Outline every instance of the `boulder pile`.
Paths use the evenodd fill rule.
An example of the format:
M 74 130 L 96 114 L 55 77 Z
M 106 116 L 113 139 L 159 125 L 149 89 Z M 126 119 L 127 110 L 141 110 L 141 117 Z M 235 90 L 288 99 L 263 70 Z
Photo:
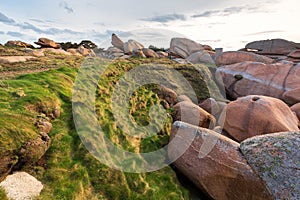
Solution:
M 254 42 L 246 45 L 246 50 L 225 52 L 209 50 L 202 45 L 187 39 L 174 38 L 171 42 L 169 57 L 192 64 L 190 57 L 197 54 L 198 63 L 208 63 L 201 55 L 209 55 L 215 65 L 215 81 L 226 89 L 226 96 L 229 102 L 220 102 L 212 98 L 204 100 L 198 105 L 194 104 L 188 97 L 180 94 L 177 95 L 178 103 L 173 106 L 174 111 L 172 132 L 168 149 L 169 159 L 178 158 L 174 163 L 175 168 L 187 177 L 202 191 L 213 199 L 300 199 L 300 153 L 299 149 L 300 135 L 299 127 L 300 111 L 300 66 L 297 59 L 300 53 L 300 44 L 279 39 Z M 186 149 L 183 154 L 181 149 Z
M 126 42 L 123 42 L 117 35 L 113 33 L 111 39 L 111 44 L 114 45 L 110 47 L 105 51 L 103 56 L 111 59 L 122 58 L 138 57 L 141 58 L 163 58 L 168 57 L 168 53 L 165 52 L 160 49 L 150 48 L 145 48 L 143 44 L 142 44 L 137 41 L 130 39 Z

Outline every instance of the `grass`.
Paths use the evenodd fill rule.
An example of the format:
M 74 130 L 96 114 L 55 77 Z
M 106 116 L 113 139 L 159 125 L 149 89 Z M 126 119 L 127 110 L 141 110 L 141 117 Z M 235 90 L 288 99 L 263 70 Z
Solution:
M 83 61 L 83 57 L 79 56 L 67 56 L 59 54 L 57 54 L 49 52 L 44 52 L 45 56 L 43 57 L 39 57 L 32 60 L 26 62 L 12 63 L 1 63 L 0 68 L 0 74 L 5 74 L 2 76 L 0 76 L 0 80 L 9 79 L 11 79 L 17 76 L 17 75 L 30 73 L 34 71 L 39 72 L 39 71 L 43 71 L 51 69 L 55 69 L 59 68 L 63 66 L 73 67 L 78 67 L 78 64 L 82 62 Z M 0 56 L 30 56 L 31 54 L 24 51 L 20 48 L 14 48 L 10 47 L 10 48 L 0 46 Z
M 6 193 L 7 192 L 3 191 L 5 190 L 0 187 L 0 199 L 3 200 L 8 200 Z
M 34 166 L 24 169 L 44 183 L 44 188 L 39 199 L 43 200 L 52 199 L 66 200 L 75 199 L 173 199 L 189 199 L 189 192 L 178 182 L 175 172 L 168 166 L 158 171 L 138 174 L 126 173 L 112 169 L 100 163 L 86 150 L 77 133 L 73 122 L 71 101 L 73 84 L 80 64 L 76 56 L 65 60 L 55 61 L 60 68 L 44 72 L 23 75 L 13 79 L 0 81 L 0 155 L 6 155 L 6 157 L 15 157 L 23 143 L 38 136 L 37 130 L 34 125 L 36 117 L 40 112 L 49 113 L 57 106 L 61 107 L 62 113 L 60 118 L 52 121 L 53 128 L 49 135 L 52 140 L 51 146 L 44 157 Z M 140 65 L 146 66 L 157 63 L 174 68 L 185 76 L 191 83 L 197 94 L 197 99 L 203 99 L 209 96 L 209 89 L 205 87 L 204 80 L 210 78 L 206 67 L 202 66 L 200 71 L 196 72 L 192 66 L 182 66 L 169 60 L 134 59 L 125 61 L 116 61 L 104 72 L 103 77 L 99 82 L 96 94 L 96 111 L 99 118 L 99 124 L 104 127 L 105 133 L 116 145 L 131 152 L 149 152 L 159 149 L 168 143 L 171 124 L 171 117 L 169 116 L 162 129 L 154 136 L 146 139 L 134 140 L 126 135 L 123 131 L 116 126 L 111 109 L 111 95 L 117 81 L 128 71 Z M 154 92 L 158 86 L 151 84 L 139 88 L 132 95 L 130 101 L 130 116 L 140 125 L 146 125 L 151 122 L 148 113 L 151 106 L 163 103 Z M 219 96 L 217 90 L 213 87 L 213 94 Z M 178 91 L 184 92 L 185 88 L 177 87 Z M 20 97 L 23 92 L 26 96 Z M 0 190 L 0 200 L 2 194 Z

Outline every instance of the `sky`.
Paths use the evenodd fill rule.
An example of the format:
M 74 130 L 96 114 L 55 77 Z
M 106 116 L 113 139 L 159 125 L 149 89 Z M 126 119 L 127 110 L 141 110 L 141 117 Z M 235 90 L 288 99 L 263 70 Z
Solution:
M 79 42 L 86 39 L 91 40 L 101 47 L 105 48 L 109 46 L 111 34 L 116 32 L 122 40 L 134 39 L 147 46 L 151 45 L 168 48 L 172 37 L 185 37 L 193 40 L 201 44 L 206 44 L 216 48 L 222 47 L 226 50 L 237 50 L 243 48 L 247 43 L 258 40 L 281 38 L 293 41 L 300 42 L 300 29 L 297 22 L 300 18 L 300 0 L 209 0 L 146 0 L 104 0 L 5 0 L 0 0 L 0 43 L 4 44 L 9 40 L 21 40 L 25 42 L 32 43 L 42 37 L 46 37 L 58 42 Z

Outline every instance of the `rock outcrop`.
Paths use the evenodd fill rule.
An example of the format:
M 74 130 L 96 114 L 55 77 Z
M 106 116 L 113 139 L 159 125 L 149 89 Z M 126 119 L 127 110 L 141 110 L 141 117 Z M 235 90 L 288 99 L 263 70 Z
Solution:
M 29 48 L 34 48 L 34 46 L 30 44 L 20 41 L 6 41 L 8 42 L 4 45 L 10 47 L 14 47 Z
M 246 62 L 223 66 L 217 69 L 218 80 L 223 80 L 219 82 L 224 85 L 227 93 L 231 98 L 235 99 L 239 97 L 250 95 L 261 95 L 270 96 L 281 99 L 285 101 L 290 104 L 296 104 L 300 96 L 296 94 L 299 90 L 296 88 L 300 88 L 300 64 L 295 66 L 293 62 L 283 61 L 278 63 L 272 64 L 268 64 L 253 62 Z
M 256 54 L 251 52 L 235 51 L 228 51 L 230 52 L 226 52 L 219 54 L 221 55 L 216 56 L 215 61 L 217 66 L 229 65 L 239 63 L 246 61 L 259 62 L 267 64 L 270 64 L 274 62 L 274 60 L 268 57 Z
M 257 50 L 257 53 L 262 54 L 266 54 L 271 55 L 273 54 L 278 55 L 287 55 L 294 50 L 299 49 L 300 49 L 300 44 L 282 39 L 273 39 L 269 40 L 255 41 L 248 44 L 246 46 L 247 49 Z
M 143 45 L 138 42 L 134 40 L 128 40 L 128 42 L 125 42 L 124 45 L 124 50 L 125 54 L 131 55 L 132 53 L 133 55 L 133 51 L 136 50 L 141 50 L 145 47 Z
M 198 63 L 207 64 L 211 64 L 211 65 L 215 64 L 214 60 L 210 54 L 206 51 L 200 51 L 193 53 L 186 58 L 187 61 L 193 64 L 200 64 Z
M 38 137 L 27 142 L 22 146 L 18 154 L 19 159 L 17 164 L 16 167 L 17 168 L 27 166 L 29 166 L 36 163 L 46 152 L 49 148 L 51 143 L 51 139 L 50 138 L 47 134 L 42 132 Z
M 261 179 L 256 175 L 248 164 L 247 161 L 240 152 L 238 143 L 208 129 L 200 128 L 181 122 L 175 122 L 172 127 L 171 142 L 168 148 L 168 154 L 170 159 L 180 157 L 174 162 L 174 166 L 186 176 L 200 189 L 213 199 L 223 200 L 258 199 L 264 200 L 267 199 L 273 199 L 269 193 Z M 181 155 L 180 156 L 182 149 L 188 149 Z M 186 145 L 191 143 L 191 146 Z M 193 141 L 190 140 L 194 137 Z
M 83 56 L 90 56 L 95 57 L 96 55 L 92 49 L 85 48 L 84 46 L 80 46 L 79 48 L 78 46 L 77 52 Z
M 159 56 L 154 50 L 147 48 L 143 48 L 142 50 L 144 55 L 148 58 L 158 58 Z
M 10 64 L 15 63 L 24 62 L 32 60 L 35 60 L 36 58 L 37 57 L 29 56 L 1 56 L 0 59 L 0 63 L 6 63 Z
M 186 59 L 187 57 L 196 52 L 203 51 L 204 49 L 202 45 L 195 42 L 191 40 L 184 38 L 173 38 L 171 39 L 170 48 L 170 54 L 174 56 Z
M 290 109 L 284 102 L 278 99 L 264 96 L 252 95 L 251 96 L 243 97 L 239 98 L 235 101 L 229 103 L 226 108 L 223 112 L 219 120 L 222 122 L 224 130 L 230 135 L 237 141 L 240 142 L 248 138 L 258 135 L 287 131 L 298 131 L 298 120 L 294 113 Z
M 46 38 L 39 38 L 38 42 L 36 42 L 34 43 L 41 46 L 41 48 L 51 48 L 58 49 L 60 48 L 60 44 L 53 41 L 53 40 Z
M 115 47 L 121 50 L 122 51 L 124 51 L 124 43 L 117 35 L 113 33 L 112 35 L 112 39 L 111 44 Z

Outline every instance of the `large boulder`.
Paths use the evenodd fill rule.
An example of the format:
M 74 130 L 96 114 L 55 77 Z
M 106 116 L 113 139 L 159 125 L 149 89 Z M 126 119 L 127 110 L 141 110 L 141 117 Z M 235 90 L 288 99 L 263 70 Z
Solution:
M 227 105 L 225 102 L 218 102 L 213 98 L 209 98 L 205 100 L 200 103 L 199 106 L 206 111 L 211 114 L 216 118 L 218 118 L 220 114 Z
M 170 159 L 179 157 L 174 163 L 175 167 L 188 178 L 200 189 L 213 199 L 223 200 L 258 199 L 272 199 L 260 178 L 255 174 L 239 150 L 239 144 L 228 138 L 208 129 L 200 128 L 181 122 L 175 122 L 172 128 L 171 141 L 168 147 L 168 154 Z M 182 155 L 181 156 L 183 149 L 186 149 Z
M 158 58 L 159 56 L 154 50 L 147 48 L 143 48 L 142 50 L 144 55 L 148 58 Z
M 186 58 L 186 60 L 193 64 L 211 64 L 211 65 L 215 64 L 215 63 L 211 55 L 206 51 L 199 51 L 194 53 L 193 53 Z
M 292 51 L 300 48 L 300 44 L 282 39 L 271 39 L 273 40 L 269 40 L 255 41 L 250 43 L 246 45 L 246 48 L 249 49 L 257 50 L 257 53 L 262 54 L 271 54 L 287 55 Z
M 300 162 L 299 164 L 300 153 L 299 149 L 300 145 L 300 132 L 291 132 L 287 133 L 278 133 L 255 137 L 248 139 L 241 143 L 240 149 L 247 160 L 249 164 L 256 173 L 265 183 L 268 189 L 275 197 L 275 199 L 295 199 L 293 200 L 300 199 Z
M 250 95 L 250 96 L 238 98 L 237 100 L 229 103 L 226 108 L 223 112 L 219 120 L 222 121 L 224 130 L 230 134 L 234 139 L 240 142 L 248 138 L 258 135 L 287 131 L 298 131 L 298 120 L 294 113 L 290 109 L 284 102 L 278 99 L 270 97 L 254 95 Z
M 215 58 L 216 64 L 217 66 L 228 65 L 239 63 L 246 61 L 260 62 L 262 63 L 269 64 L 273 63 L 273 59 L 270 58 L 265 56 L 259 55 L 256 54 L 251 52 L 235 51 L 228 51 L 230 52 L 226 52 L 219 54 L 221 55 L 216 56 L 216 60 Z
M 158 51 L 156 52 L 157 54 L 160 58 L 164 58 L 168 57 L 168 53 L 163 51 Z
M 117 35 L 113 33 L 112 35 L 112 39 L 111 44 L 115 47 L 123 51 L 124 51 L 124 43 Z
M 268 64 L 253 62 L 245 62 L 232 65 L 228 65 L 220 67 L 217 70 L 218 80 L 220 84 L 224 84 L 227 93 L 231 98 L 235 99 L 239 97 L 250 95 L 261 95 L 270 96 L 281 99 L 285 101 L 290 104 L 296 102 L 289 102 L 287 98 L 283 95 L 285 92 L 292 91 L 297 88 L 300 88 L 300 64 L 294 66 L 293 62 L 283 61 L 278 63 L 272 64 Z M 294 96 L 297 96 L 297 90 L 296 92 Z
M 154 91 L 158 96 L 161 99 L 165 100 L 169 105 L 173 106 L 177 101 L 177 96 L 176 92 L 169 88 L 164 86 L 165 85 L 162 85 L 155 90 Z
M 283 93 L 283 98 L 287 103 L 292 105 L 297 103 L 300 102 L 300 87 L 292 90 L 286 91 L 288 92 Z M 299 71 L 300 73 L 300 70 Z
M 146 58 L 146 55 L 144 54 L 142 49 L 133 49 L 132 53 L 132 57 L 141 58 Z
M 20 41 L 8 41 L 5 45 L 6 46 L 11 47 L 15 47 L 30 48 L 34 48 L 34 46 L 30 44 Z
M 58 49 L 60 48 L 60 44 L 53 41 L 53 40 L 46 38 L 39 38 L 38 42 L 33 42 L 36 44 L 41 46 L 41 48 L 51 48 Z
M 4 181 L 0 183 L 0 185 L 4 190 L 6 193 L 8 198 L 12 200 L 25 200 L 34 199 L 38 197 L 43 188 L 43 184 L 34 177 L 25 172 L 18 172 L 11 175 L 7 176 L 5 180 Z
M 191 40 L 184 38 L 173 38 L 171 39 L 170 50 L 170 54 L 177 57 L 184 58 L 184 59 L 191 55 L 192 54 L 199 51 L 203 51 L 204 49 L 202 45 Z
M 108 57 L 111 58 L 116 58 L 124 56 L 124 52 L 118 48 L 116 47 L 109 47 L 106 51 Z
M 182 121 L 190 124 L 193 125 L 206 128 L 214 128 L 216 123 L 216 119 L 212 115 L 190 101 L 182 101 L 173 106 L 174 110 L 174 112 L 173 117 L 174 121 Z
M 77 48 L 77 52 L 82 55 L 85 56 L 90 56 L 95 57 L 96 55 L 92 49 L 85 48 L 84 46 L 81 46 Z
M 209 45 L 203 45 L 204 50 L 209 51 L 214 51 L 214 49 Z
M 145 47 L 143 45 L 138 42 L 134 40 L 128 40 L 128 42 L 125 42 L 124 45 L 124 50 L 125 54 L 131 55 L 132 53 L 133 55 L 133 51 L 136 50 L 141 50 Z

